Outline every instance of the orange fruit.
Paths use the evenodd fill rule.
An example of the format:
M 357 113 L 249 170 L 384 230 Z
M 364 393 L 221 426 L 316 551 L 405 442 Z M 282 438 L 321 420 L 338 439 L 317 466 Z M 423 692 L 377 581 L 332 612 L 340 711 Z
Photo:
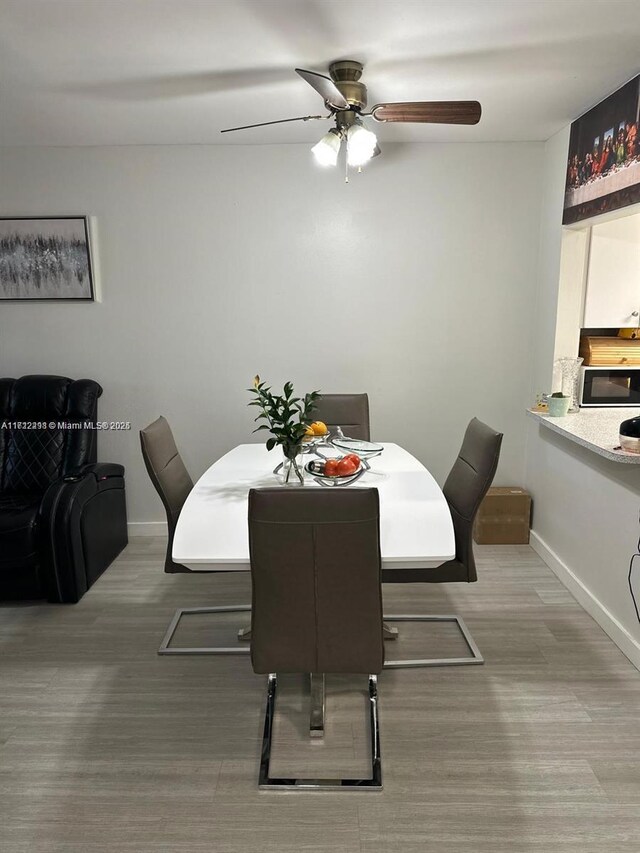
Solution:
M 311 429 L 313 430 L 313 434 L 318 436 L 322 436 L 328 434 L 328 429 L 325 423 L 320 421 L 316 421 L 311 424 Z

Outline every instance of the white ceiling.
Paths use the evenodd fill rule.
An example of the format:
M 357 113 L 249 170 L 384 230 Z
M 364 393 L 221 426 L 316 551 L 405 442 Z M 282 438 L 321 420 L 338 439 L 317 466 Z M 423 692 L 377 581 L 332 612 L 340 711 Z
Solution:
M 364 61 L 370 103 L 404 100 L 476 99 L 483 104 L 483 117 L 477 128 L 418 125 L 375 126 L 382 141 L 544 140 L 640 70 L 640 0 L 396 0 L 89 0 L 0 0 L 0 145 L 184 144 L 193 143 L 251 144 L 316 141 L 323 132 L 324 122 L 301 122 L 221 135 L 223 127 L 324 112 L 320 97 L 292 71 L 295 65 L 324 72 L 333 59 L 350 58 Z

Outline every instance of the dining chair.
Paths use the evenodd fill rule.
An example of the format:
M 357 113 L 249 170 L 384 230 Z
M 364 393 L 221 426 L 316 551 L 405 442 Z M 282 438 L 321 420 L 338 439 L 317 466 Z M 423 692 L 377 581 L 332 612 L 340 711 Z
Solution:
M 480 504 L 492 483 L 498 463 L 503 435 L 474 417 L 467 426 L 460 451 L 442 489 L 453 519 L 456 552 L 455 558 L 433 569 L 413 569 L 383 570 L 382 575 L 383 583 L 430 583 L 473 582 L 478 581 L 473 546 L 473 524 Z M 484 660 L 464 621 L 458 615 L 385 615 L 385 637 L 392 640 L 397 631 L 386 624 L 394 621 L 455 622 L 460 630 L 471 653 L 470 657 L 386 661 L 385 668 L 417 666 L 428 666 L 482 664 Z
M 193 487 L 193 482 L 178 451 L 169 423 L 161 416 L 140 432 L 141 449 L 147 472 L 165 508 L 168 530 L 168 540 L 164 566 L 165 573 L 191 572 L 189 568 L 172 560 L 172 551 L 175 529 L 183 506 Z M 248 654 L 250 650 L 246 647 L 178 647 L 169 645 L 183 615 L 190 614 L 242 612 L 251 610 L 250 605 L 234 605 L 230 606 L 177 608 L 159 648 L 158 654 Z M 247 632 L 240 632 L 239 639 L 246 639 Z
M 333 434 L 337 427 L 341 427 L 345 436 L 368 441 L 370 440 L 369 402 L 367 393 L 359 394 L 321 394 L 313 412 L 314 419 L 324 422 Z
M 269 674 L 259 786 L 265 788 L 317 788 L 356 787 L 373 790 L 382 788 L 380 744 L 377 708 L 377 676 L 384 666 L 384 649 L 382 623 L 380 534 L 378 489 L 331 490 L 266 488 L 250 490 L 248 519 L 252 583 L 251 660 L 255 673 Z M 278 673 L 310 673 L 310 737 L 324 736 L 325 682 L 326 673 L 368 673 L 371 758 L 371 777 L 362 779 L 299 779 L 270 777 L 269 772 Z

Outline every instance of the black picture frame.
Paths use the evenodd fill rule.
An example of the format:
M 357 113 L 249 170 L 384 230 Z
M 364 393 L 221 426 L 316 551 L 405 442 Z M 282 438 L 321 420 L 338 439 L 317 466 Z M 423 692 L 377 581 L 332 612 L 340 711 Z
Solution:
M 640 202 L 640 75 L 637 75 L 571 124 L 564 202 L 563 224 L 570 224 Z M 620 144 L 624 148 L 620 154 Z
M 88 215 L 64 215 L 60 216 L 0 216 L 0 302 L 92 302 L 96 300 L 95 284 Z M 25 267 L 25 252 L 31 267 L 20 273 L 20 266 Z M 45 228 L 43 223 L 63 223 L 59 227 Z M 20 223 L 13 231 L 6 223 Z M 33 224 L 31 231 L 24 226 L 29 223 Z M 51 293 L 57 288 L 61 293 Z

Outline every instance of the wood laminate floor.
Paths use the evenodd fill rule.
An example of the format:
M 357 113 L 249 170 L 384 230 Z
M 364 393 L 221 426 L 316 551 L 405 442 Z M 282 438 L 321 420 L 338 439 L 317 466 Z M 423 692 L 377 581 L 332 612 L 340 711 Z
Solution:
M 484 666 L 384 671 L 379 680 L 384 792 L 279 793 L 256 790 L 266 677 L 253 675 L 248 657 L 157 657 L 157 648 L 175 607 L 249 602 L 248 575 L 163 575 L 163 540 L 137 538 L 78 605 L 3 605 L 0 609 L 0 850 L 4 853 L 350 853 L 638 853 L 640 849 L 640 675 L 527 546 L 478 547 L 479 584 L 385 586 L 386 612 L 460 613 L 487 659 Z M 310 744 L 306 736 L 307 686 L 301 677 L 283 678 L 273 757 L 278 771 L 360 773 L 367 766 L 364 680 L 329 679 L 326 742 Z M 403 639 L 388 647 L 388 656 L 461 654 L 463 646 L 451 625 L 401 626 Z M 211 617 L 192 617 L 181 626 L 176 643 L 234 642 L 239 620 L 233 615 L 214 624 Z

